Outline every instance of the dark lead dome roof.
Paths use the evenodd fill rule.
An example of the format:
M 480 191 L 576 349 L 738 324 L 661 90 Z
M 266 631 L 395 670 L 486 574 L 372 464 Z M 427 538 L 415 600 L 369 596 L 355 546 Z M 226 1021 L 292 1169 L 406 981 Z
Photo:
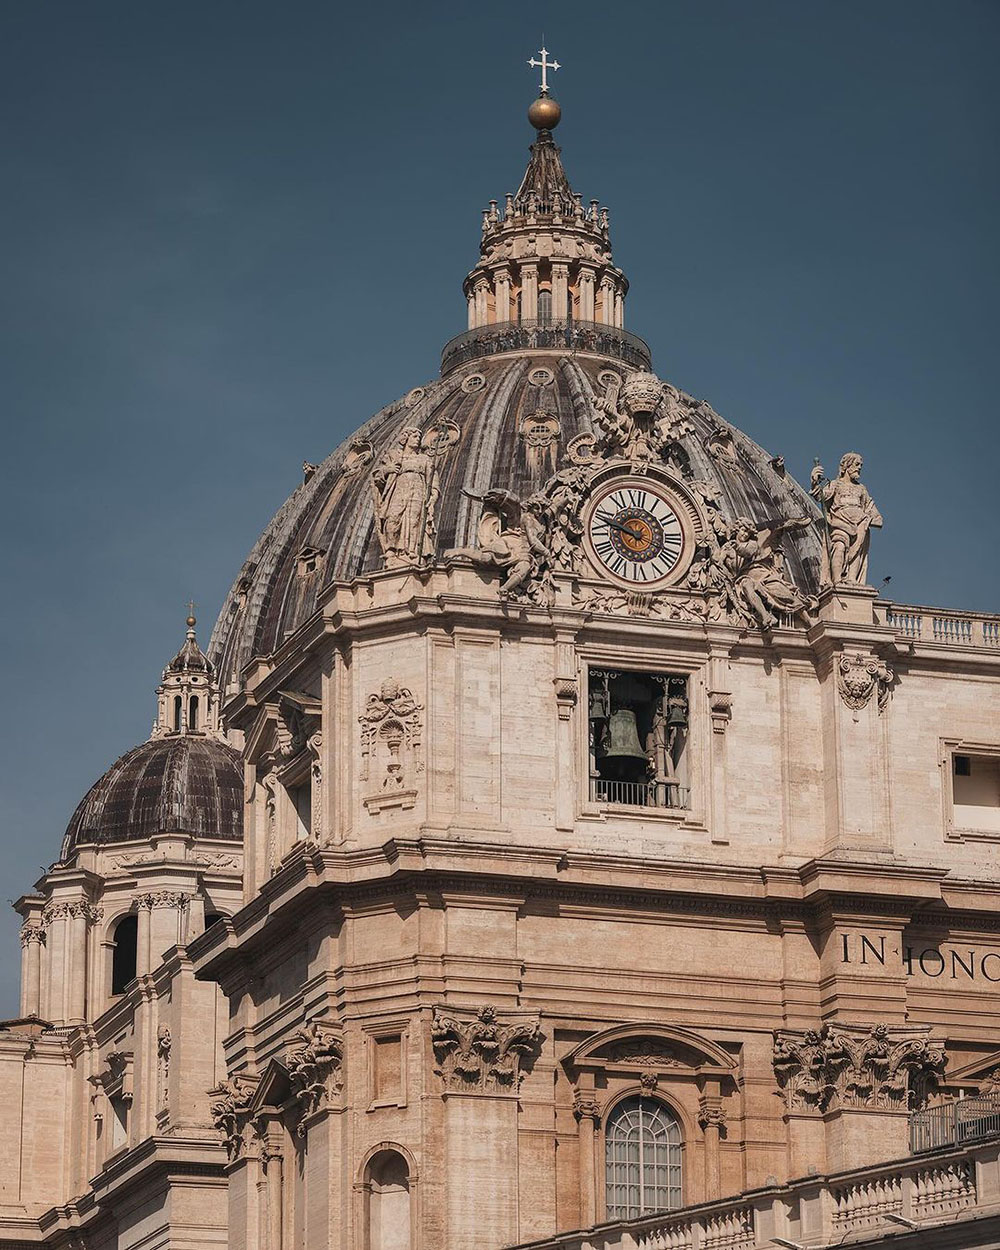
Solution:
M 613 333 L 621 343 L 568 352 L 524 350 L 520 343 L 494 343 L 486 349 L 494 353 L 476 359 L 474 343 L 467 354 L 462 335 L 445 349 L 445 375 L 382 409 L 334 452 L 283 505 L 252 550 L 222 608 L 208 649 L 224 692 L 254 655 L 269 655 L 315 611 L 321 589 L 332 581 L 346 582 L 382 567 L 371 483 L 372 469 L 406 426 L 429 427 L 452 421 L 459 439 L 440 461 L 440 494 L 436 508 L 438 558 L 450 548 L 474 546 L 481 506 L 465 492 L 480 496 L 492 486 L 504 487 L 525 498 L 566 462 L 565 448 L 577 434 L 593 431 L 594 401 L 606 391 L 599 375 L 612 368 L 620 374 L 648 367 L 645 344 L 620 330 Z M 694 477 L 714 484 L 730 520 L 744 515 L 762 523 L 793 516 L 818 516 L 813 501 L 769 454 L 703 403 L 680 393 L 695 431 L 681 441 Z M 784 542 L 788 576 L 802 589 L 814 593 L 819 573 L 820 539 L 814 526 Z M 541 455 L 522 434 L 522 421 L 539 410 L 558 419 L 558 440 Z
M 191 734 L 177 734 L 154 738 L 125 753 L 90 789 L 77 808 L 66 831 L 61 856 L 64 861 L 82 844 L 110 844 L 146 839 L 157 833 L 181 831 L 200 836 L 241 842 L 243 833 L 244 784 L 240 753 L 215 738 Z

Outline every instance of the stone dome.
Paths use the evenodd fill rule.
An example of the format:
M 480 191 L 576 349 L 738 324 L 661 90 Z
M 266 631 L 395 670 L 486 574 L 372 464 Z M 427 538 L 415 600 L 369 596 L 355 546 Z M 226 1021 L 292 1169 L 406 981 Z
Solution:
M 244 784 L 240 754 L 215 737 L 187 733 L 155 737 L 125 753 L 95 782 L 78 806 L 66 830 L 61 855 L 63 862 L 82 844 L 106 845 L 147 839 L 156 834 L 181 831 L 197 836 L 242 842 L 243 830 Z
M 608 327 L 587 339 L 581 330 L 518 336 L 517 326 L 461 335 L 445 347 L 442 378 L 415 389 L 377 413 L 318 466 L 307 466 L 306 481 L 285 502 L 252 549 L 224 603 L 208 650 L 224 692 L 254 656 L 270 654 L 315 611 L 321 590 L 331 582 L 348 582 L 384 567 L 377 533 L 372 481 L 372 470 L 408 427 L 444 432 L 454 442 L 440 458 L 440 493 L 436 503 L 436 555 L 474 545 L 484 492 L 499 486 L 525 499 L 567 462 L 567 449 L 576 436 L 594 433 L 595 401 L 604 395 L 610 373 L 620 378 L 651 368 L 647 345 L 624 330 Z M 818 517 L 814 502 L 774 457 L 703 403 L 665 384 L 675 403 L 683 405 L 692 429 L 680 443 L 687 462 L 685 475 L 715 487 L 724 513 L 764 524 L 786 517 Z M 806 594 L 817 591 L 822 546 L 815 524 L 784 540 L 787 576 Z M 526 336 L 547 345 L 534 351 Z

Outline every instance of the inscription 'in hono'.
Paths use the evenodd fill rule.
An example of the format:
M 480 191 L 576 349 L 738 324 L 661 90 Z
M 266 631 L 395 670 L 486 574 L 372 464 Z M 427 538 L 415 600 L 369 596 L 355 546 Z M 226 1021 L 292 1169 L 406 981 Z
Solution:
M 899 961 L 908 976 L 922 974 L 932 978 L 983 980 L 1000 984 L 1000 952 L 992 951 L 982 952 L 972 948 L 942 948 L 936 945 L 910 944 L 887 948 L 884 934 L 874 939 L 863 935 L 841 934 L 841 963 L 865 966 L 890 966 L 895 960 Z

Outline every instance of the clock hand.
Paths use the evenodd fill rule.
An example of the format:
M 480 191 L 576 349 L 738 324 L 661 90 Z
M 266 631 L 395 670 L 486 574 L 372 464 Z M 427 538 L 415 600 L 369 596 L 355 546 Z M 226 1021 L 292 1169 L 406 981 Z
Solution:
M 605 523 L 610 527 L 620 531 L 636 539 L 642 539 L 641 531 L 638 533 L 627 526 L 608 519 Z

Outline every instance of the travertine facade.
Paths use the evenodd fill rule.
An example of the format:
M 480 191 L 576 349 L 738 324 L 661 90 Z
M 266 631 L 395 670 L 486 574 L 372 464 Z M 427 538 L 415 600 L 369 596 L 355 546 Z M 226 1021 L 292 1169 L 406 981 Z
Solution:
M 551 132 L 549 99 L 520 193 L 486 212 L 480 263 L 467 280 L 470 330 L 445 348 L 442 377 L 383 410 L 306 478 L 253 549 L 224 605 L 208 663 L 190 635 L 166 673 L 150 751 L 209 749 L 195 802 L 101 805 L 102 778 L 69 829 L 60 864 L 17 904 L 25 917 L 23 1019 L 0 1032 L 0 1083 L 7 1107 L 0 1245 L 485 1250 L 538 1240 L 549 1246 L 820 1246 L 945 1224 L 996 1244 L 1000 1187 L 994 1144 L 934 1165 L 907 1161 L 913 1131 L 937 1132 L 960 1093 L 981 1097 L 983 1124 L 1000 1083 L 1000 620 L 882 602 L 866 583 L 869 539 L 883 521 L 860 479 L 861 457 L 845 454 L 831 483 L 817 470 L 812 498 L 772 457 L 703 404 L 653 374 L 647 346 L 623 329 L 625 277 L 611 263 L 607 213 L 571 192 Z M 653 1212 L 707 1203 L 700 1214 L 649 1225 Z M 135 915 L 135 976 L 117 925 Z

